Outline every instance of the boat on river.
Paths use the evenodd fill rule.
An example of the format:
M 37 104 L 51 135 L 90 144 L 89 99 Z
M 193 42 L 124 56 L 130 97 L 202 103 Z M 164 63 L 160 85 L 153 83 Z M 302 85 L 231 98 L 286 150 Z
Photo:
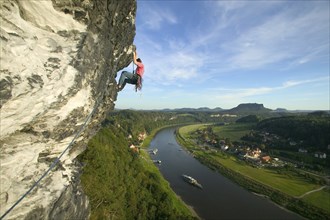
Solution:
M 161 164 L 161 160 L 153 160 L 154 163 Z
M 192 185 L 197 187 L 201 189 L 202 189 L 202 185 L 200 183 L 199 184 L 197 180 L 190 176 L 183 174 L 182 176 L 184 180 Z
M 152 154 L 156 155 L 158 151 L 158 149 L 156 148 L 152 150 Z

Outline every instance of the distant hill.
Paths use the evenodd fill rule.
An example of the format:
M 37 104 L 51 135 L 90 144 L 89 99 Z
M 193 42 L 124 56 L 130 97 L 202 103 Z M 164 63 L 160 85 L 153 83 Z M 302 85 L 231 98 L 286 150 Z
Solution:
M 265 108 L 263 104 L 251 103 L 243 103 L 245 104 L 240 104 L 236 107 L 226 111 L 226 113 L 237 114 L 249 114 L 264 113 L 268 113 L 272 111 L 271 109 Z
M 265 108 L 263 104 L 253 103 L 243 103 L 238 105 L 238 106 L 231 109 L 224 109 L 220 107 L 212 108 L 205 107 L 193 108 L 177 108 L 173 109 L 167 108 L 159 110 L 145 110 L 148 111 L 152 111 L 173 112 L 184 113 L 203 112 L 207 112 L 214 113 L 216 112 L 222 114 L 232 114 L 243 115 L 264 114 L 269 114 L 267 113 L 275 114 L 279 114 L 300 113 L 305 113 L 305 114 L 313 112 L 315 111 L 310 110 L 288 110 L 284 108 L 277 108 L 274 110 L 267 108 Z M 324 111 L 329 113 L 330 113 L 330 111 Z M 116 109 L 119 110 L 121 109 Z
M 277 108 L 277 109 L 272 112 L 288 112 L 288 110 L 284 108 Z
M 213 109 L 211 109 L 207 107 L 202 107 L 198 108 L 185 108 L 169 109 L 163 109 L 162 111 L 179 112 L 216 112 L 223 111 L 223 109 L 219 107 L 217 107 Z
M 193 108 L 186 108 L 168 109 L 164 109 L 161 111 L 174 112 L 218 112 L 230 114 L 252 114 L 265 113 L 269 113 L 273 111 L 274 110 L 269 109 L 264 107 L 263 104 L 251 103 L 247 103 L 243 104 L 239 104 L 237 107 L 227 110 L 229 109 L 226 110 L 219 107 L 211 109 L 207 107 Z

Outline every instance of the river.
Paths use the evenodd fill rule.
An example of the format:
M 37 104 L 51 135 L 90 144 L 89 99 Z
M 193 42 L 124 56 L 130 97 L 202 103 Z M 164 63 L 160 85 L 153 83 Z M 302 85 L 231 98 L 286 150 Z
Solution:
M 294 220 L 299 220 L 304 219 L 296 214 L 283 209 L 264 197 L 258 196 L 250 192 L 239 186 L 217 172 L 213 171 L 198 161 L 190 154 L 184 150 L 176 141 L 174 132 L 176 128 L 168 128 L 160 131 L 154 138 L 150 144 L 149 149 L 158 148 L 157 154 L 150 157 L 155 160 L 161 160 L 161 165 L 159 165 L 159 170 L 175 192 L 187 204 L 192 207 L 201 218 L 206 220 L 249 219 L 258 220 L 256 219 L 265 220 L 272 219 L 277 220 L 281 219 Z M 182 174 L 186 174 L 195 178 L 203 186 L 203 190 L 189 184 L 182 179 Z

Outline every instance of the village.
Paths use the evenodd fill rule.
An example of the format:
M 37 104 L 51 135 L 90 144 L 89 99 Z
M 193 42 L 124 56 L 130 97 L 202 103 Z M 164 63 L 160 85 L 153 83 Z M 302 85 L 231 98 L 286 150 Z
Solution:
M 213 132 L 211 126 L 203 129 L 199 129 L 194 132 L 194 138 L 197 144 L 206 150 L 216 152 L 225 152 L 234 155 L 238 158 L 247 162 L 251 165 L 255 167 L 283 167 L 287 165 L 295 167 L 300 167 L 303 163 L 300 161 L 293 160 L 288 158 L 284 158 L 280 156 L 272 156 L 269 154 L 269 150 L 267 146 L 274 146 L 274 144 L 283 143 L 283 139 L 276 135 L 265 132 L 251 132 L 243 137 L 242 136 L 242 141 L 237 141 L 231 142 L 230 138 L 222 138 Z M 326 153 L 317 151 L 315 152 L 310 152 L 306 149 L 298 146 L 299 143 L 293 141 L 287 140 L 287 144 L 291 146 L 296 146 L 297 150 L 293 154 L 304 156 L 308 154 L 315 158 L 319 160 L 325 160 L 327 157 Z

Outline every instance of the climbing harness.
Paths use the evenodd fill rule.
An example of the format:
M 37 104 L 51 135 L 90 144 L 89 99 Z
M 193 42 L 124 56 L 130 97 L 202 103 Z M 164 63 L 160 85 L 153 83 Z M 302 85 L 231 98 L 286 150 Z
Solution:
M 51 165 L 48 169 L 32 186 L 29 190 L 25 193 L 8 209 L 0 218 L 0 220 L 1 220 L 17 206 L 33 189 L 40 183 L 43 178 L 47 176 L 50 171 L 59 163 L 62 156 L 71 148 L 75 141 L 80 135 L 85 128 L 88 122 L 94 113 L 99 103 L 100 98 L 104 97 L 101 95 L 96 102 L 94 107 L 91 112 L 87 117 L 84 123 L 76 134 L 72 140 L 66 148 L 60 155 Z

